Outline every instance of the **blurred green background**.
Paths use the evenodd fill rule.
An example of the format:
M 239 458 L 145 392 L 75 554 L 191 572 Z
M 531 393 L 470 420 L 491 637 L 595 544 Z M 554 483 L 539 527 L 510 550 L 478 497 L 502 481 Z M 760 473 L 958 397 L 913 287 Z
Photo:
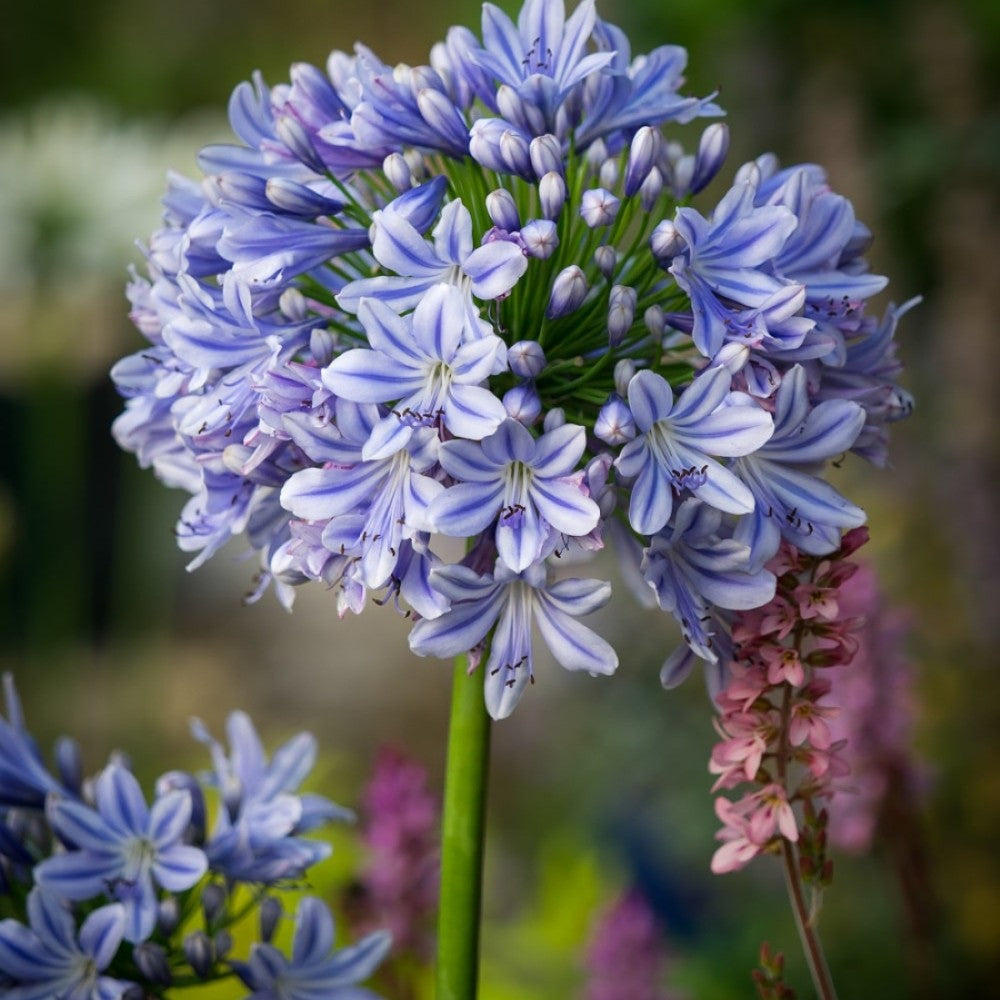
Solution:
M 315 731 L 325 752 L 323 792 L 354 805 L 378 745 L 392 742 L 426 764 L 440 786 L 450 669 L 406 652 L 405 624 L 386 609 L 336 623 L 329 593 L 304 588 L 290 617 L 270 597 L 252 608 L 240 604 L 254 567 L 227 551 L 190 576 L 170 534 L 182 501 L 117 452 L 107 429 L 120 406 L 105 374 L 113 360 L 140 347 L 122 292 L 134 240 L 155 228 L 167 166 L 194 176 L 197 147 L 225 137 L 224 107 L 231 88 L 258 67 L 270 83 L 282 82 L 292 61 L 323 63 L 328 52 L 362 39 L 387 61 L 419 63 L 450 23 L 479 24 L 473 2 L 347 4 L 312 0 L 176 0 L 169 4 L 81 0 L 54 13 L 47 4 L 9 5 L 0 42 L 0 527 L 0 668 L 14 670 L 32 727 L 46 747 L 63 730 L 81 738 L 92 770 L 117 746 L 128 750 L 147 783 L 168 767 L 201 765 L 185 721 L 196 713 L 218 732 L 229 709 L 247 708 L 271 745 L 298 727 Z M 885 301 L 925 297 L 903 322 L 899 337 L 917 413 L 895 429 L 890 471 L 849 463 L 841 478 L 870 513 L 873 556 L 892 602 L 912 607 L 919 718 L 916 749 L 929 774 L 921 814 L 903 830 L 890 829 L 868 857 L 839 857 L 823 920 L 831 964 L 844 998 L 989 996 L 1000 972 L 1000 688 L 997 651 L 1000 640 L 1000 440 L 995 413 L 1000 355 L 992 298 L 1000 286 L 1000 6 L 990 0 L 900 0 L 896 2 L 781 0 L 601 0 L 598 11 L 627 30 L 636 53 L 669 41 L 690 49 L 689 94 L 719 90 L 732 132 L 731 166 L 771 149 L 786 163 L 819 161 L 876 235 L 871 268 L 892 278 Z M 486 978 L 490 996 L 510 1000 L 577 996 L 583 943 L 595 908 L 628 881 L 640 882 L 666 924 L 674 985 L 695 1000 L 751 996 L 748 974 L 762 938 L 789 952 L 790 981 L 809 995 L 777 866 L 762 860 L 743 873 L 714 879 L 708 872 L 715 824 L 705 763 L 713 739 L 708 702 L 698 679 L 667 695 L 658 689 L 657 667 L 677 637 L 662 615 L 637 612 L 622 587 L 599 625 L 623 656 L 613 680 L 569 677 L 548 661 L 513 718 L 495 727 L 487 882 Z M 918 907 L 906 904 L 893 858 L 916 857 Z

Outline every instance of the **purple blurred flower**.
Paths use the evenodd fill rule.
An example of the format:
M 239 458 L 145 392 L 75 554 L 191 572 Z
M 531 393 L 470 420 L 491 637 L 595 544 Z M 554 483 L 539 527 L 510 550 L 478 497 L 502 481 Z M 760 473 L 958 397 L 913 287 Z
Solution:
M 858 647 L 850 663 L 829 672 L 830 691 L 825 701 L 838 709 L 828 723 L 832 741 L 847 740 L 842 754 L 852 770 L 831 807 L 828 830 L 832 843 L 856 854 L 870 851 L 888 802 L 918 799 L 926 779 L 914 755 L 913 736 L 916 714 L 913 665 L 906 656 L 906 638 L 911 622 L 907 610 L 888 605 L 873 567 L 861 562 L 853 576 L 841 585 L 838 598 L 841 615 L 859 622 L 853 634 Z
M 678 994 L 663 988 L 666 960 L 661 930 L 651 909 L 639 892 L 632 889 L 616 899 L 599 914 L 593 925 L 585 954 L 586 986 L 583 996 L 585 1000 L 673 1000 Z
M 363 799 L 361 832 L 369 857 L 356 887 L 352 887 L 352 907 L 356 914 L 351 924 L 360 932 L 383 926 L 392 934 L 394 956 L 407 954 L 425 962 L 430 959 L 434 949 L 434 918 L 438 900 L 440 804 L 428 790 L 426 768 L 391 749 L 384 748 L 379 753 Z

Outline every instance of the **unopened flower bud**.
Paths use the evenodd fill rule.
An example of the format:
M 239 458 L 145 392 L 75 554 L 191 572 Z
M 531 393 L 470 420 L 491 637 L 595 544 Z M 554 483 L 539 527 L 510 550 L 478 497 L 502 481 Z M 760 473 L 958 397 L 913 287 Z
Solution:
M 615 447 L 635 438 L 636 430 L 633 415 L 625 402 L 618 394 L 613 394 L 601 408 L 595 420 L 594 433 L 601 440 Z
M 617 186 L 620 176 L 620 167 L 618 157 L 608 157 L 601 165 L 598 176 L 601 186 L 607 189 L 611 189 Z
M 607 245 L 602 245 L 597 248 L 594 253 L 594 261 L 604 278 L 610 281 L 614 275 L 618 262 L 618 254 L 614 247 Z
M 729 146 L 729 130 L 727 124 L 716 122 L 709 125 L 702 133 L 696 157 L 693 175 L 690 182 L 689 193 L 695 194 L 702 190 L 716 175 L 724 163 Z
M 287 288 L 282 293 L 279 299 L 279 309 L 282 315 L 293 321 L 301 321 L 306 319 L 309 307 L 305 297 L 298 288 Z
M 56 741 L 55 754 L 60 781 L 67 789 L 79 794 L 83 783 L 83 766 L 81 749 L 78 741 L 66 736 L 62 736 Z
M 166 958 L 166 952 L 161 945 L 148 940 L 138 944 L 133 948 L 132 957 L 135 964 L 145 979 L 155 986 L 166 987 L 172 985 L 172 974 Z
M 214 947 L 217 958 L 224 959 L 232 948 L 233 944 L 233 939 L 231 934 L 228 930 L 222 929 L 215 934 L 213 940 Z
M 546 126 L 544 116 L 541 111 L 533 102 L 524 100 L 516 89 L 507 84 L 501 84 L 496 93 L 497 108 L 503 120 L 512 124 L 528 134 L 537 135 L 544 132 Z
M 584 192 L 581 199 L 580 214 L 589 228 L 595 228 L 610 225 L 617 216 L 620 204 L 620 200 L 609 191 L 602 188 L 595 188 Z
M 576 265 L 570 265 L 561 271 L 555 278 L 546 311 L 546 316 L 550 319 L 562 317 L 576 310 L 586 298 L 588 287 L 584 272 Z
M 390 183 L 400 192 L 409 190 L 412 185 L 412 174 L 408 163 L 400 153 L 394 152 L 385 157 L 383 161 L 383 171 Z
M 557 219 L 562 210 L 566 197 L 566 187 L 564 179 L 560 173 L 552 171 L 545 174 L 541 179 L 538 186 L 540 207 L 543 216 L 549 220 Z
M 215 961 L 214 947 L 210 938 L 202 930 L 197 930 L 186 935 L 183 941 L 183 949 L 186 960 L 199 979 L 206 979 L 211 972 Z
M 274 121 L 275 132 L 278 138 L 295 157 L 315 172 L 324 176 L 328 168 L 319 156 L 304 125 L 296 118 L 288 114 L 277 115 Z
M 555 407 L 547 411 L 543 423 L 543 431 L 547 433 L 562 426 L 566 423 L 565 411 L 559 407 Z
M 662 265 L 669 263 L 685 246 L 683 238 L 676 228 L 673 222 L 669 220 L 662 220 L 655 228 L 650 238 L 650 248 L 657 261 Z
M 212 924 L 222 913 L 225 907 L 227 896 L 225 889 L 217 883 L 209 883 L 202 891 L 200 900 L 206 924 Z
M 502 161 L 510 171 L 526 178 L 533 177 L 527 141 L 522 136 L 509 130 L 505 130 L 500 136 L 499 143 L 499 152 Z
M 514 232 L 520 229 L 521 224 L 519 214 L 513 197 L 510 192 L 503 188 L 499 188 L 489 193 L 486 199 L 486 206 L 488 214 L 496 227 L 509 232 Z
M 594 173 L 598 173 L 601 169 L 604 163 L 608 158 L 608 152 L 607 147 L 603 139 L 599 138 L 592 143 L 587 148 L 585 156 L 587 164 Z
M 422 153 L 412 148 L 407 150 L 402 154 L 410 170 L 412 183 L 416 183 L 426 178 L 428 173 L 426 164 Z
M 416 94 L 417 105 L 421 115 L 434 132 L 451 142 L 455 146 L 464 147 L 468 140 L 468 128 L 451 99 L 435 87 L 427 86 L 418 90 Z
M 647 329 L 654 337 L 662 336 L 666 328 L 666 320 L 664 310 L 658 305 L 654 304 L 646 309 L 644 315 L 644 322 Z
M 159 902 L 157 909 L 156 928 L 166 937 L 170 937 L 176 929 L 180 920 L 180 914 L 179 905 L 176 898 L 172 896 L 168 896 Z
M 535 378 L 545 369 L 546 359 L 541 345 L 537 341 L 523 340 L 515 343 L 508 348 L 507 357 L 509 368 L 517 376 L 523 378 Z
M 527 427 L 532 426 L 541 414 L 542 404 L 537 391 L 531 383 L 522 383 L 512 388 L 505 393 L 502 399 L 503 404 L 508 416 Z
M 609 342 L 610 346 L 615 347 L 621 343 L 634 321 L 634 313 L 637 302 L 637 293 L 634 287 L 622 285 L 615 285 L 612 289 L 609 298 L 608 326 Z
M 272 939 L 283 913 L 283 908 L 280 900 L 275 897 L 268 896 L 261 903 L 259 909 L 259 915 L 260 937 L 262 942 L 269 943 Z
M 559 244 L 557 229 L 555 222 L 545 219 L 537 219 L 528 223 L 521 228 L 520 235 L 525 253 L 530 257 L 545 259 L 551 256 Z
M 311 357 L 321 367 L 326 367 L 332 360 L 335 354 L 336 340 L 334 334 L 328 330 L 316 328 L 311 331 L 309 344 Z
M 672 165 L 672 188 L 676 197 L 681 198 L 686 196 L 690 191 L 690 185 L 695 165 L 695 157 L 690 154 L 684 154 Z
M 662 137 L 658 130 L 648 126 L 642 126 L 635 134 L 632 140 L 625 174 L 624 187 L 625 196 L 631 197 L 638 192 L 659 157 L 662 147 Z
M 664 184 L 662 174 L 658 167 L 654 166 L 650 171 L 642 185 L 639 192 L 640 202 L 646 213 L 651 211 L 662 194 Z
M 628 386 L 636 372 L 635 362 L 627 358 L 618 361 L 615 365 L 613 374 L 616 393 L 623 398 L 627 397 L 627 392 Z
M 536 176 L 540 178 L 551 172 L 563 174 L 563 158 L 561 145 L 558 139 L 552 134 L 537 135 L 529 144 L 529 156 Z

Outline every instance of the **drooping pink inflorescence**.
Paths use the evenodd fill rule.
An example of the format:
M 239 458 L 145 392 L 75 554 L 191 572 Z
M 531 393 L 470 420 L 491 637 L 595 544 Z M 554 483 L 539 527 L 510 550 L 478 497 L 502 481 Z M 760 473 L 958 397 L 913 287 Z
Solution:
M 708 769 L 716 776 L 713 792 L 752 785 L 739 799 L 717 798 L 715 811 L 723 825 L 717 836 L 723 843 L 712 858 L 712 871 L 718 874 L 738 870 L 760 853 L 776 850 L 782 839 L 798 844 L 803 862 L 818 876 L 829 869 L 824 857 L 826 810 L 818 811 L 814 803 L 831 798 L 838 781 L 850 772 L 845 734 L 836 728 L 840 705 L 838 697 L 831 697 L 831 678 L 848 667 L 859 647 L 857 612 L 861 609 L 847 590 L 858 566 L 846 558 L 868 538 L 864 528 L 848 532 L 838 553 L 824 557 L 809 556 L 786 542 L 768 566 L 778 579 L 775 598 L 762 608 L 737 614 L 733 623 L 734 659 L 729 665 L 729 681 L 716 699 L 720 714 L 715 724 L 721 738 L 713 749 Z M 801 807 L 801 822 L 795 808 Z

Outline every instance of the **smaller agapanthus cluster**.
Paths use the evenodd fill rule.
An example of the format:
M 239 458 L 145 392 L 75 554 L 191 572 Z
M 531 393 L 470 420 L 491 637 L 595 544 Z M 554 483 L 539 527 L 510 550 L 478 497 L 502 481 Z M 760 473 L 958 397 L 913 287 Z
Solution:
M 715 698 L 720 712 L 715 724 L 722 740 L 714 746 L 708 769 L 717 776 L 712 792 L 750 787 L 739 799 L 715 798 L 716 815 L 724 825 L 717 836 L 723 843 L 712 858 L 711 868 L 716 874 L 739 870 L 760 853 L 779 851 L 783 840 L 797 845 L 797 860 L 802 876 L 822 884 L 830 879 L 831 865 L 825 854 L 827 813 L 823 805 L 839 789 L 838 782 L 850 773 L 843 740 L 835 739 L 831 725 L 839 710 L 829 697 L 835 671 L 847 668 L 856 652 L 858 619 L 845 613 L 840 591 L 858 568 L 848 557 L 868 539 L 865 528 L 847 532 L 837 553 L 825 558 L 810 556 L 785 543 L 770 565 L 778 581 L 775 598 L 762 608 L 738 615 L 733 623 L 734 650 L 727 683 Z
M 109 1000 L 116 997 L 140 997 L 238 975 L 258 1000 L 304 1000 L 319 983 L 329 998 L 374 996 L 356 986 L 370 975 L 389 947 L 389 935 L 379 931 L 347 950 L 334 949 L 332 917 L 322 901 L 307 897 L 299 903 L 291 958 L 270 944 L 282 910 L 271 890 L 302 880 L 309 868 L 328 854 L 330 845 L 301 836 L 326 822 L 351 818 L 351 813 L 321 796 L 297 792 L 316 759 L 315 739 L 303 732 L 282 746 L 269 760 L 249 719 L 239 711 L 228 718 L 229 752 L 211 738 L 199 722 L 194 733 L 211 747 L 214 769 L 202 777 L 174 770 L 160 777 L 150 804 L 124 756 L 116 755 L 96 777 L 85 780 L 79 746 L 66 738 L 57 744 L 55 773 L 49 770 L 26 726 L 10 675 L 4 678 L 7 718 L 0 717 L 0 915 L 0 988 L 13 1000 Z M 231 956 L 233 926 L 257 910 L 261 936 L 245 962 Z M 207 820 L 206 793 L 210 788 L 220 800 L 214 824 Z
M 586 984 L 583 996 L 584 1000 L 676 1000 L 680 994 L 663 986 L 667 962 L 662 930 L 651 907 L 637 890 L 633 889 L 622 894 L 598 915 L 591 932 L 585 956 Z
M 386 976 L 396 966 L 415 962 L 428 965 L 435 951 L 435 919 L 439 896 L 440 803 L 427 787 L 427 771 L 421 764 L 390 748 L 380 750 L 362 801 L 360 831 L 369 855 L 357 882 L 349 890 L 349 914 L 353 928 L 358 934 L 379 926 L 392 933 L 393 949 L 384 965 Z

